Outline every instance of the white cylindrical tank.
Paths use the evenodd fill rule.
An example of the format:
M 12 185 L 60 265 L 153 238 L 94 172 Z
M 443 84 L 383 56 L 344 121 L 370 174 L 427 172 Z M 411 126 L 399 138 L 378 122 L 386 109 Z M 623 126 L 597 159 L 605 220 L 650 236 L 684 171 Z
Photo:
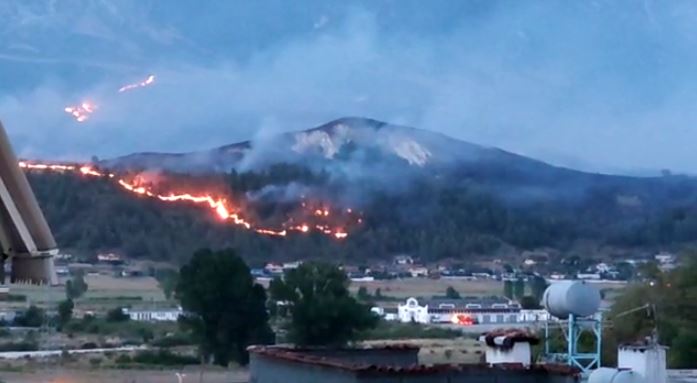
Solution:
M 543 305 L 548 312 L 555 317 L 562 319 L 568 318 L 570 314 L 580 317 L 590 316 L 598 311 L 601 299 L 599 291 L 594 287 L 582 281 L 564 281 L 562 282 L 554 283 L 548 287 L 543 296 Z
M 598 368 L 591 373 L 588 380 L 588 383 L 645 383 L 641 375 L 631 370 L 620 370 L 612 368 Z

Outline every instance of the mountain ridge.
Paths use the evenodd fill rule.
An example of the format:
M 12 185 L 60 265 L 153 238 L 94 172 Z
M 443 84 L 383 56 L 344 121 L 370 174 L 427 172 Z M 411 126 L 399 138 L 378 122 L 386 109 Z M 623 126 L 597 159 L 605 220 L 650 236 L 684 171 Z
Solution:
M 301 161 L 305 155 L 317 160 L 318 154 L 326 160 L 331 160 L 345 145 L 354 144 L 364 147 L 371 147 L 370 140 L 374 140 L 372 147 L 376 146 L 386 154 L 392 154 L 403 159 L 407 165 L 426 166 L 433 163 L 441 165 L 454 162 L 483 161 L 524 162 L 530 166 L 548 167 L 571 172 L 593 175 L 607 175 L 601 173 L 584 171 L 557 165 L 495 147 L 489 147 L 462 140 L 437 132 L 389 123 L 369 118 L 359 117 L 342 117 L 309 129 L 279 133 L 271 137 L 259 140 L 245 140 L 208 149 L 186 152 L 138 152 L 99 161 L 98 165 L 111 169 L 135 171 L 142 170 L 157 170 L 190 173 L 213 173 L 228 172 L 232 169 L 246 169 L 270 165 L 273 161 L 256 159 L 250 163 L 245 162 L 246 157 L 251 153 L 275 157 L 280 160 L 291 162 Z

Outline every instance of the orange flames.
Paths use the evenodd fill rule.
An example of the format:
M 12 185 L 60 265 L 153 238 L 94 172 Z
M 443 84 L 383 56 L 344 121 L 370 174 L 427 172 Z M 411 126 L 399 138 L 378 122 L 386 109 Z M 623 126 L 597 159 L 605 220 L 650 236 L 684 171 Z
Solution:
M 292 224 L 292 219 L 283 224 L 281 229 L 274 229 L 259 227 L 242 217 L 235 207 L 225 199 L 206 194 L 197 195 L 186 193 L 176 194 L 172 192 L 164 194 L 154 191 L 150 186 L 142 185 L 136 180 L 129 181 L 113 173 L 103 172 L 89 165 L 48 164 L 40 163 L 31 163 L 23 161 L 19 162 L 20 168 L 31 170 L 61 172 L 59 173 L 74 172 L 88 177 L 115 178 L 117 183 L 122 189 L 134 194 L 173 203 L 184 202 L 205 206 L 211 210 L 218 219 L 264 235 L 284 237 L 291 231 L 301 233 L 318 232 L 339 239 L 345 239 L 348 235 L 344 228 L 330 225 L 316 224 L 312 226 L 308 223 Z M 324 218 L 329 217 L 331 213 L 328 208 L 312 209 L 311 214 L 317 217 Z M 304 201 L 301 206 L 307 207 Z M 351 213 L 351 209 L 347 209 L 347 213 Z M 357 222 L 361 222 L 360 217 Z
M 65 108 L 64 107 L 64 111 L 72 116 L 78 122 L 83 122 L 89 119 L 90 115 L 97 109 L 96 105 L 88 101 L 83 101 L 80 105 L 69 106 Z
M 87 121 L 97 108 L 97 107 L 94 103 L 87 101 L 83 101 L 81 104 L 68 106 L 64 108 L 64 111 L 72 116 L 77 122 L 81 123 Z M 145 80 L 135 83 L 124 85 L 118 89 L 118 93 L 122 93 L 136 88 L 149 86 L 155 82 L 155 75 L 150 74 Z
M 155 77 L 155 76 L 151 74 L 143 81 L 137 83 L 129 84 L 123 86 L 117 91 L 120 93 L 133 89 L 141 87 L 145 87 L 154 83 Z

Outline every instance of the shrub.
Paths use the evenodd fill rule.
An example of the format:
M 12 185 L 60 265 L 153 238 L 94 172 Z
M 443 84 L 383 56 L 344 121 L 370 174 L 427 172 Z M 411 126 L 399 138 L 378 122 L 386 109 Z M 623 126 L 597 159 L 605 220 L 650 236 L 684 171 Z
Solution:
M 153 351 L 140 351 L 131 359 L 135 363 L 152 365 L 173 366 L 192 365 L 199 364 L 198 358 L 191 356 L 178 354 L 165 350 L 161 349 L 155 352 Z
M 360 338 L 368 340 L 389 339 L 450 339 L 464 336 L 459 330 L 444 328 L 429 327 L 416 323 L 399 323 L 395 322 L 381 321 L 376 328 L 362 333 Z
M 121 307 L 117 307 L 107 312 L 106 319 L 107 322 L 124 322 L 130 320 L 130 316 L 126 314 Z
M 101 358 L 91 358 L 90 357 L 89 362 L 92 367 L 97 367 L 101 364 L 102 360 Z
M 132 362 L 132 358 L 128 355 L 126 354 L 122 354 L 118 356 L 117 356 L 115 360 L 115 363 L 118 364 L 127 364 Z
M 19 342 L 9 342 L 0 344 L 0 352 L 11 351 L 34 351 L 38 350 L 38 345 L 36 342 L 24 341 Z
M 11 302 L 25 302 L 27 301 L 27 297 L 26 295 L 18 294 L 8 294 L 4 300 Z
M 15 325 L 25 327 L 39 327 L 43 324 L 45 317 L 45 311 L 37 306 L 32 305 L 23 313 L 15 318 Z
M 81 349 L 97 349 L 98 347 L 98 345 L 96 343 L 92 342 L 87 342 L 81 345 Z
M 195 341 L 191 336 L 187 334 L 181 333 L 177 333 L 161 338 L 155 339 L 150 343 L 152 346 L 164 348 L 193 345 L 197 343 Z

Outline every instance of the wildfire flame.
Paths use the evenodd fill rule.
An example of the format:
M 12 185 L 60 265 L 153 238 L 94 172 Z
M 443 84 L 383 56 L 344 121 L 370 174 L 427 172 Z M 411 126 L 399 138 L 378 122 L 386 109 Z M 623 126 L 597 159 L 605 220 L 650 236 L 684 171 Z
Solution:
M 78 105 L 71 105 L 64 108 L 64 111 L 72 116 L 77 122 L 81 123 L 87 121 L 97 108 L 97 106 L 93 103 L 88 101 L 84 101 Z M 151 74 L 145 80 L 135 83 L 125 85 L 118 89 L 118 93 L 122 93 L 136 88 L 149 86 L 155 82 L 155 75 Z
M 317 232 L 339 239 L 347 238 L 348 234 L 343 227 L 333 227 L 329 225 L 318 224 L 311 226 L 307 223 L 303 223 L 291 225 L 292 220 L 287 221 L 281 229 L 274 229 L 257 226 L 242 217 L 235 207 L 225 199 L 208 194 L 194 195 L 196 194 L 170 192 L 165 194 L 154 191 L 151 187 L 139 184 L 137 180 L 128 180 L 113 173 L 101 171 L 90 165 L 79 165 L 34 163 L 19 161 L 19 167 L 27 170 L 48 171 L 63 173 L 70 172 L 78 173 L 83 176 L 114 179 L 122 189 L 131 193 L 172 203 L 185 202 L 206 206 L 222 221 L 230 223 L 263 235 L 285 237 L 291 231 L 302 233 Z M 311 214 L 321 218 L 330 217 L 330 210 L 326 208 L 311 210 Z M 301 206 L 307 207 L 304 201 Z M 357 222 L 361 222 L 360 217 Z
M 84 101 L 78 105 L 69 106 L 64 108 L 64 111 L 72 116 L 78 122 L 83 122 L 89 119 L 90 115 L 97 109 L 96 105 L 88 101 Z
M 155 76 L 151 74 L 144 80 L 140 82 L 125 85 L 120 88 L 119 88 L 118 92 L 121 93 L 133 89 L 141 87 L 145 87 L 154 83 L 155 79 Z

